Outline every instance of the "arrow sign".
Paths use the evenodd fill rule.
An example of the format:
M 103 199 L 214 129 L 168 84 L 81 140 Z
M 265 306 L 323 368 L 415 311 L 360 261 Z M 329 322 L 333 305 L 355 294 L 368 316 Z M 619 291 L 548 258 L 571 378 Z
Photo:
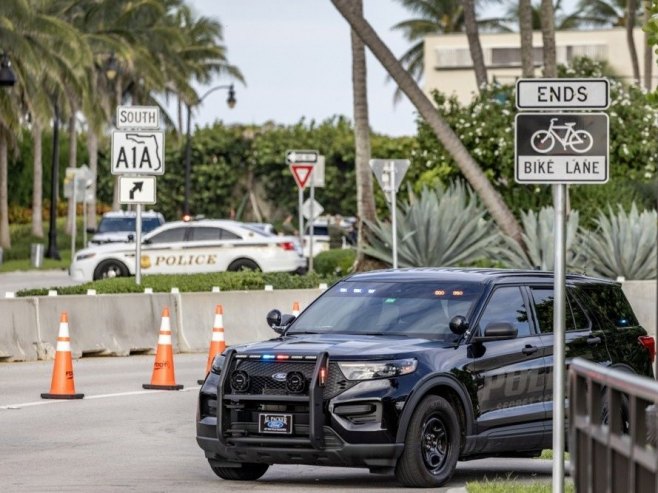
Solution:
M 156 204 L 156 176 L 119 176 L 119 200 L 121 204 Z
M 290 163 L 290 169 L 292 174 L 300 190 L 304 190 L 312 174 L 313 170 L 313 164 L 296 164 Z
M 318 162 L 319 152 L 316 150 L 288 150 L 286 153 L 286 160 L 288 164 L 303 163 L 310 164 L 314 164 Z
M 134 199 L 135 192 L 137 191 L 141 192 L 143 187 L 144 182 L 142 181 L 137 181 L 133 183 L 133 187 L 132 188 L 129 192 L 129 196 L 130 200 Z

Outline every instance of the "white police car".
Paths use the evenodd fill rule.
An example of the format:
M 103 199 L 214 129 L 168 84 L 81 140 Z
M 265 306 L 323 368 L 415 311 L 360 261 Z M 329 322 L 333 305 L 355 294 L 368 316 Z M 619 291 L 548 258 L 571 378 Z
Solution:
M 297 239 L 293 237 L 275 236 L 239 222 L 227 220 L 200 220 L 191 222 L 179 221 L 167 223 L 144 236 L 140 261 L 142 274 L 182 274 L 231 271 L 246 269 L 259 270 L 265 272 L 302 272 L 307 266 Z M 77 251 L 69 270 L 71 277 L 77 281 L 88 281 L 111 277 L 135 275 L 135 243 L 109 243 Z

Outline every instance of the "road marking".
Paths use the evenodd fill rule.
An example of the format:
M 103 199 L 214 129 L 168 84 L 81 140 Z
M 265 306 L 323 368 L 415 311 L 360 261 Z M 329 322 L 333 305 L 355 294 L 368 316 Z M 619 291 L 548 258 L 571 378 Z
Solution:
M 107 398 L 140 395 L 169 392 L 165 390 L 144 390 L 140 391 L 126 392 L 119 393 L 85 396 L 83 400 L 103 399 Z M 52 399 L 50 400 L 44 400 L 32 402 L 0 406 L 0 410 L 17 410 L 26 407 L 30 407 L 42 405 L 67 402 L 67 399 Z M 190 387 L 177 391 L 181 392 L 198 391 L 201 386 L 197 386 L 193 387 Z

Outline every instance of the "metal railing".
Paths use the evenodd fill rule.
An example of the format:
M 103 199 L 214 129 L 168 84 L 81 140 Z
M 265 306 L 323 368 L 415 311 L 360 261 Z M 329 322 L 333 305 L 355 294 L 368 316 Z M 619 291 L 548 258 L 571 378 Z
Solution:
M 577 493 L 658 493 L 658 449 L 656 445 L 656 431 L 658 427 L 658 382 L 648 378 L 605 367 L 577 358 L 571 362 L 569 370 L 569 440 L 573 478 Z

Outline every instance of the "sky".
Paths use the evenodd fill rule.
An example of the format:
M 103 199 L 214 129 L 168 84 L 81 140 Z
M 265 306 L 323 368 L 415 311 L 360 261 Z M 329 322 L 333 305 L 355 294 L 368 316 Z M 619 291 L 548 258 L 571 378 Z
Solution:
M 345 115 L 352 121 L 351 45 L 348 25 L 329 0 L 188 0 L 198 14 L 218 19 L 224 28 L 224 42 L 229 63 L 238 66 L 245 76 L 246 86 L 236 83 L 236 105 L 232 110 L 226 106 L 227 90 L 218 90 L 207 96 L 193 115 L 193 125 L 205 126 L 219 119 L 224 123 L 261 124 L 267 121 L 292 125 L 303 119 L 321 121 L 335 115 Z M 369 113 L 371 128 L 376 132 L 394 136 L 416 134 L 415 111 L 406 98 L 393 105 L 395 83 L 386 81 L 386 72 L 371 54 L 367 53 Z M 392 32 L 391 27 L 398 22 L 413 17 L 395 0 L 364 0 L 364 16 L 398 58 L 410 45 L 399 32 Z M 198 89 L 199 96 L 213 86 L 234 83 L 226 76 Z

